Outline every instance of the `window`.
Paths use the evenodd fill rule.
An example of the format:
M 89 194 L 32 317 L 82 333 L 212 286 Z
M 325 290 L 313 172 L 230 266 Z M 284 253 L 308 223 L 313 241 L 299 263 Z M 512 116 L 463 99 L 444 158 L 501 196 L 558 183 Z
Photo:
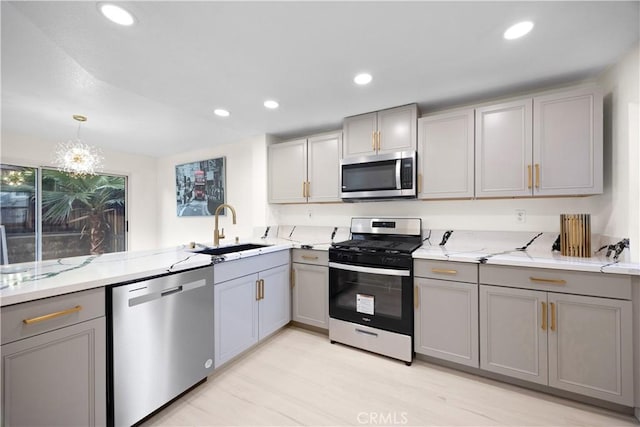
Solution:
M 2 173 L 1 196 L 1 222 L 6 231 L 6 245 L 9 263 L 53 259 L 126 250 L 126 176 L 100 175 L 78 177 L 56 170 L 44 168 L 39 169 L 5 165 L 1 165 Z M 16 173 L 22 173 L 23 179 L 16 177 Z

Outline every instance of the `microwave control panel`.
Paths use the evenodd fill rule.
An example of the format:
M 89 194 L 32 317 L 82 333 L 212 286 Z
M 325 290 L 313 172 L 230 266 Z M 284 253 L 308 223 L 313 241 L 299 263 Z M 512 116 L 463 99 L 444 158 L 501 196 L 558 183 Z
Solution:
M 401 159 L 401 189 L 412 189 L 413 187 L 414 178 L 413 163 L 413 159 L 409 158 Z

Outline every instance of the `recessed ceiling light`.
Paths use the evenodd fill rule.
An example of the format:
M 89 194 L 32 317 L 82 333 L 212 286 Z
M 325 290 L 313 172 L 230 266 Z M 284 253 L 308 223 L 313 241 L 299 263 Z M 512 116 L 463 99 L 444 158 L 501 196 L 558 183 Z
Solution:
M 215 109 L 213 113 L 221 117 L 227 117 L 230 115 L 229 111 L 222 109 Z
M 366 73 L 362 73 L 357 75 L 354 77 L 354 82 L 359 85 L 364 85 L 368 84 L 372 81 L 372 77 L 370 74 Z
M 273 100 L 267 100 L 264 102 L 264 106 L 269 109 L 275 109 L 279 107 L 279 103 L 277 101 Z
M 108 19 L 117 24 L 125 26 L 131 26 L 135 21 L 131 13 L 119 6 L 112 4 L 105 3 L 98 6 L 102 14 Z
M 504 32 L 503 37 L 508 40 L 511 40 L 519 38 L 525 35 L 531 31 L 534 25 L 533 22 L 528 21 L 524 21 L 516 24 L 510 27 Z

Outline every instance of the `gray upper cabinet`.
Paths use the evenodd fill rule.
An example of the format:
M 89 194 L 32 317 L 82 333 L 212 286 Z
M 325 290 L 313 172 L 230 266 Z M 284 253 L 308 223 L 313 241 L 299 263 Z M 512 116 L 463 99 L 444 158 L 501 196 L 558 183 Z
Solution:
M 603 118 L 601 93 L 593 88 L 585 88 L 533 98 L 533 151 L 534 180 L 533 195 L 564 195 L 597 194 L 603 192 Z
M 307 162 L 307 202 L 332 202 L 341 201 L 340 196 L 340 174 L 339 165 L 342 147 L 342 135 L 340 131 L 309 137 L 307 141 L 308 146 L 307 151 L 308 155 Z
M 340 202 L 339 166 L 342 144 L 342 137 L 341 132 L 331 132 L 292 141 L 270 145 L 268 149 L 268 199 L 270 203 Z
M 417 142 L 417 118 L 418 112 L 416 104 L 403 106 L 345 118 L 343 124 L 344 143 L 343 150 L 343 158 L 356 156 L 380 154 L 401 151 L 415 151 Z
M 498 197 L 531 196 L 532 192 L 531 170 L 532 164 L 532 99 L 525 99 L 480 108 L 476 109 L 476 167 L 475 171 L 476 179 L 476 197 Z
M 476 197 L 550 196 L 598 194 L 603 192 L 603 120 L 601 91 L 594 87 L 585 87 L 498 104 L 476 108 Z
M 423 117 L 418 120 L 418 197 L 424 199 L 474 198 L 474 108 L 466 109 L 436 114 Z
M 300 139 L 292 141 L 270 145 L 268 148 L 268 199 L 270 203 L 306 203 L 307 160 L 307 139 Z

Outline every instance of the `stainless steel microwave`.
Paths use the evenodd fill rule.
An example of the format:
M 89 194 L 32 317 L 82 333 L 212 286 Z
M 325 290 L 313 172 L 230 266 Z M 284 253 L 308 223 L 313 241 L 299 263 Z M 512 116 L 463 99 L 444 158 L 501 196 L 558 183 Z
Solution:
M 348 158 L 341 160 L 340 176 L 341 188 L 341 198 L 346 201 L 405 198 L 416 198 L 417 194 L 416 185 L 416 163 L 417 155 L 415 151 L 405 151 L 385 154 Z

